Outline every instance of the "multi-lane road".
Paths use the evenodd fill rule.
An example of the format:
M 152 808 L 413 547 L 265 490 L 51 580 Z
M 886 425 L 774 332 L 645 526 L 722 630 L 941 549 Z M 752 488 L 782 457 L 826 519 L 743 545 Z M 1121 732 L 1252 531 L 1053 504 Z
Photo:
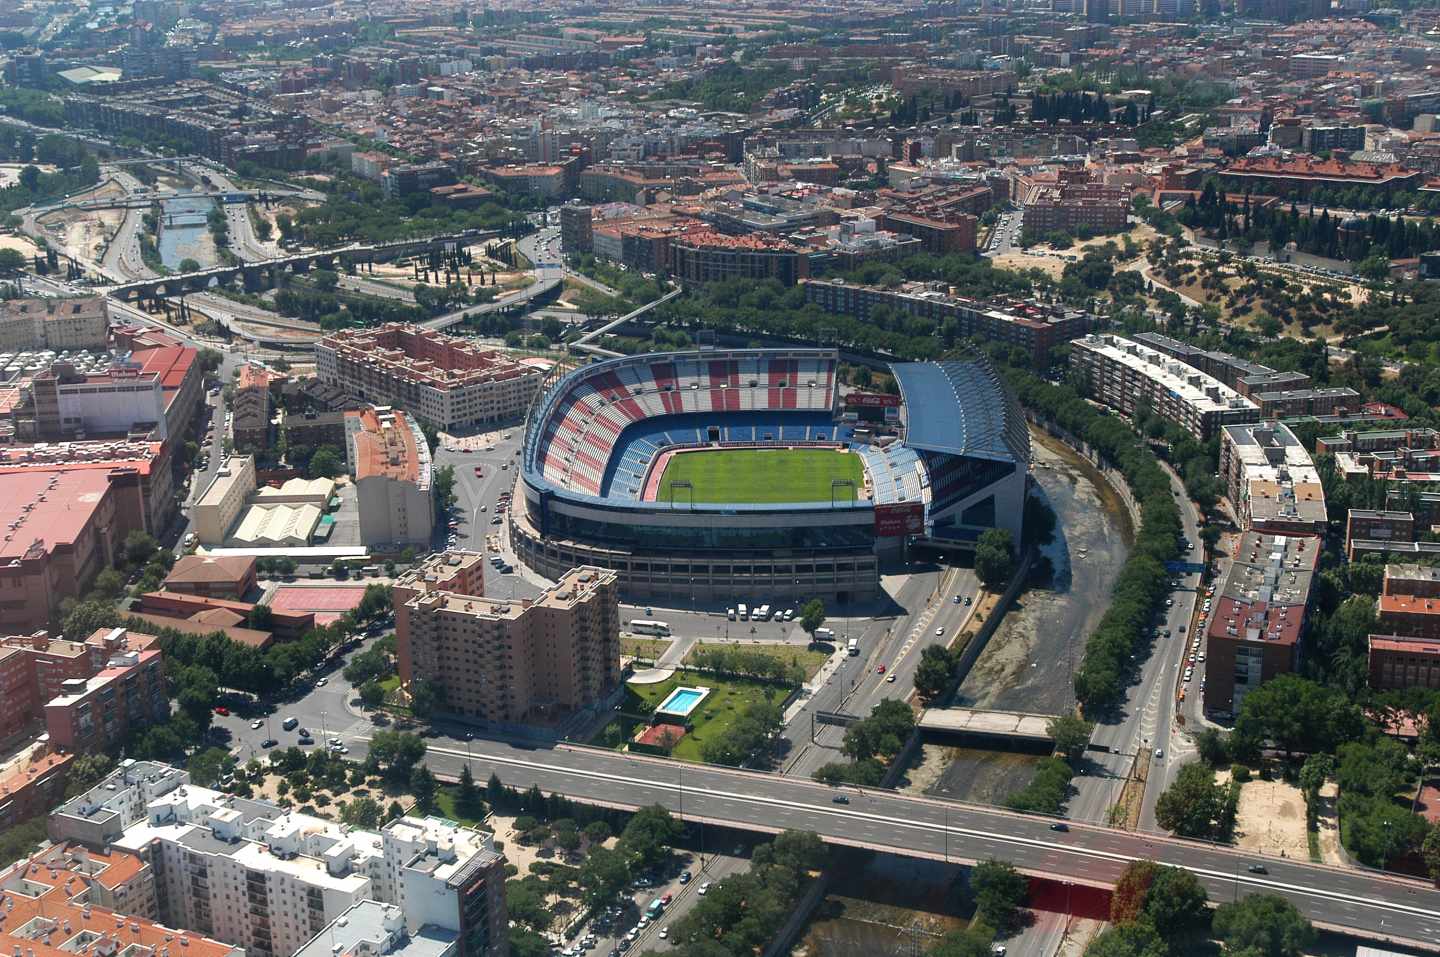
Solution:
M 565 745 L 549 749 L 527 749 L 490 741 L 468 743 L 472 772 L 482 780 L 494 771 L 506 784 L 523 788 L 533 785 L 583 801 L 625 807 L 662 803 L 687 819 L 770 832 L 788 829 L 812 830 L 830 842 L 959 863 L 999 857 L 1030 873 L 1086 885 L 1111 884 L 1131 860 L 1147 859 L 1187 868 L 1199 877 L 1213 900 L 1225 901 L 1246 893 L 1275 893 L 1289 900 L 1317 926 L 1440 951 L 1440 892 L 1431 886 L 1370 871 L 1338 868 L 1287 860 L 1261 859 L 1236 849 L 1076 823 L 1066 832 L 1052 831 L 1047 820 L 990 808 L 865 789 L 833 789 L 803 779 L 693 765 Z M 427 762 L 440 774 L 458 774 L 467 757 L 467 744 L 432 744 Z M 834 803 L 841 792 L 849 798 L 849 804 Z M 1266 867 L 1264 874 L 1250 871 L 1251 865 Z

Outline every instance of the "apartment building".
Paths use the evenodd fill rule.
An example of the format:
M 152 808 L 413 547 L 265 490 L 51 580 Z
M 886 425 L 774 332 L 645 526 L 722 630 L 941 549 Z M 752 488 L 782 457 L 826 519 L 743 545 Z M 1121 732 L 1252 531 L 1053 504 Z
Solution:
M 99 849 L 66 844 L 47 847 L 0 874 L 0 896 L 4 902 L 4 921 L 0 923 L 0 946 L 6 953 L 34 957 L 72 957 L 77 954 L 157 955 L 163 957 L 245 957 L 242 948 L 184 929 L 155 922 L 155 870 L 135 853 L 113 848 Z
M 571 201 L 560 208 L 560 220 L 562 247 L 568 253 L 577 254 L 588 253 L 593 250 L 593 207 L 578 201 Z
M 270 386 L 278 377 L 262 367 L 247 364 L 241 367 L 240 372 L 234 383 L 232 434 L 236 448 L 255 450 L 271 448 L 270 432 L 272 411 Z
M 228 531 L 238 518 L 248 499 L 256 490 L 256 471 L 254 455 L 232 455 L 220 468 L 200 498 L 191 508 L 191 520 L 197 539 L 205 545 L 220 545 L 224 543 Z
M 47 349 L 55 351 L 76 350 L 98 351 L 106 349 L 108 342 L 109 313 L 104 296 L 88 296 L 76 298 L 19 298 L 0 302 L 0 352 L 10 352 Z
M 989 342 L 1002 342 L 1027 352 L 1038 367 L 1046 364 L 1051 348 L 1089 332 L 1093 321 L 1091 315 L 1078 310 L 1028 301 L 989 303 L 957 296 L 953 288 L 938 284 L 908 283 L 896 289 L 859 285 L 841 280 L 806 279 L 801 282 L 807 300 L 830 312 L 867 320 L 876 310 L 884 308 L 903 314 L 950 324 L 957 337 L 974 337 Z
M 47 631 L 38 631 L 30 635 L 0 637 L 0 740 L 10 738 L 32 722 L 44 717 L 46 703 L 63 695 L 68 683 L 87 680 L 99 674 L 119 655 L 159 650 L 154 636 L 131 632 L 124 628 L 100 629 L 83 640 L 52 639 Z
M 381 407 L 346 413 L 346 449 L 348 469 L 357 492 L 360 522 L 361 541 L 366 544 L 395 543 L 428 543 L 433 529 L 434 513 L 432 462 L 429 447 L 417 421 L 403 412 Z
M 1440 641 L 1440 570 L 1416 564 L 1386 564 L 1381 594 L 1377 603 L 1378 627 L 1386 637 L 1411 638 Z
M 1133 419 L 1138 412 L 1148 410 L 1205 441 L 1226 425 L 1256 422 L 1260 418 L 1258 406 L 1218 380 L 1135 341 L 1110 334 L 1094 334 L 1073 340 L 1070 363 L 1087 395 Z
M 384 405 L 395 405 L 440 428 L 475 424 L 517 421 L 522 418 L 544 377 L 541 369 L 515 361 L 502 352 L 416 326 L 392 323 L 375 329 L 338 331 L 321 339 L 316 346 L 318 379 L 362 400 Z
M 1072 232 L 1083 229 L 1099 233 L 1121 231 L 1127 227 L 1129 208 L 1129 193 L 1125 188 L 1090 181 L 1088 171 L 1065 169 L 1053 181 L 1024 177 L 1017 178 L 1014 196 L 1022 208 L 1022 222 L 1024 230 L 1037 234 L 1055 231 Z
M 76 756 L 72 753 L 58 753 L 49 749 L 48 742 L 35 742 L 16 756 L 0 766 L 0 832 L 37 815 L 45 813 L 63 799 L 69 769 Z
M 1278 675 L 1295 671 L 1299 666 L 1306 611 L 1320 551 L 1320 541 L 1314 538 L 1265 534 L 1255 531 L 1244 533 L 1236 550 L 1235 559 L 1215 594 L 1213 609 L 1206 623 L 1207 680 L 1203 700 L 1206 712 L 1238 714 L 1246 694 Z
M 584 565 L 563 575 L 557 584 L 534 599 L 514 600 L 484 597 L 443 588 L 435 570 L 424 570 L 395 584 L 397 650 L 403 686 L 422 679 L 440 689 L 444 709 L 458 716 L 493 723 L 554 725 L 577 712 L 605 704 L 620 686 L 617 578 L 613 572 Z M 464 588 L 464 582 L 452 577 L 451 583 Z
M 1347 558 L 1353 561 L 1360 552 L 1379 548 L 1389 544 L 1409 544 L 1415 541 L 1416 518 L 1410 511 L 1349 509 L 1347 515 L 1345 542 Z
M 405 917 L 410 934 L 435 924 L 456 935 L 463 957 L 502 957 L 507 953 L 503 859 L 494 849 L 492 835 L 432 817 L 401 817 L 374 833 L 284 809 L 265 801 L 243 799 L 191 784 L 187 772 L 155 763 L 126 761 L 109 778 L 59 808 L 51 817 L 51 833 L 56 839 L 108 845 L 136 855 L 154 869 L 157 910 L 166 923 L 216 937 L 254 957 L 290 957 L 353 907 L 366 900 L 394 905 Z
M 785 285 L 793 285 L 809 275 L 809 252 L 784 240 L 761 234 L 733 236 L 710 230 L 693 230 L 671 239 L 671 270 L 676 279 L 685 283 L 703 283 L 737 279 L 756 281 L 774 279 Z
M 1236 508 L 1242 528 L 1275 534 L 1324 535 L 1327 523 L 1327 511 L 1320 477 L 1308 452 L 1287 426 L 1277 421 L 1226 426 L 1221 431 L 1220 473 L 1226 484 L 1228 498 Z
M 62 683 L 59 695 L 44 704 L 46 728 L 52 746 L 72 752 L 98 752 L 119 744 L 133 731 L 168 719 L 170 711 L 165 682 L 163 656 L 157 645 L 137 650 L 127 648 L 110 655 L 103 668 L 91 677 L 68 679 Z

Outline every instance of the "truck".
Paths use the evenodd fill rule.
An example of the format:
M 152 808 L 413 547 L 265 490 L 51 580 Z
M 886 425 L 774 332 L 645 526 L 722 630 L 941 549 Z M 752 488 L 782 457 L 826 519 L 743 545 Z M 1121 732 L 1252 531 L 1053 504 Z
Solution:
M 848 642 L 848 652 L 849 656 L 859 656 L 859 646 L 858 639 L 852 637 Z
M 824 627 L 820 627 L 815 630 L 813 634 L 816 641 L 828 641 L 833 639 L 834 634 L 831 629 Z

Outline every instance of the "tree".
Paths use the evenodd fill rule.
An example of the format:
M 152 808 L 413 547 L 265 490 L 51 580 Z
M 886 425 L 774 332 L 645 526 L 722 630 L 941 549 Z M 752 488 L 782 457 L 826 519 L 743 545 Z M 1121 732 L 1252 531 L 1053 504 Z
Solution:
M 1112 923 L 1119 924 L 1133 923 L 1139 919 L 1144 911 L 1149 891 L 1159 867 L 1154 861 L 1141 860 L 1129 864 L 1117 882 L 1111 898 L 1110 918 Z
M 1107 928 L 1088 945 L 1084 953 L 1086 957 L 1167 957 L 1170 951 L 1165 941 L 1150 923 L 1140 922 Z
M 0 276 L 12 275 L 23 270 L 27 262 L 26 257 L 20 251 L 9 248 L 0 249 Z
M 438 784 L 432 772 L 423 764 L 417 764 L 411 772 L 409 781 L 410 789 L 415 796 L 418 809 L 425 813 L 434 809 L 436 797 L 438 792 Z
M 105 599 L 113 600 L 120 596 L 125 590 L 125 578 L 120 572 L 113 568 L 107 568 L 96 575 L 93 584 L 93 589 L 96 594 Z
M 630 868 L 624 853 L 602 847 L 592 847 L 587 854 L 578 877 L 583 899 L 588 906 L 595 906 L 609 901 L 627 885 L 630 879 Z
M 189 273 L 198 272 L 201 268 L 199 262 L 192 258 L 187 257 L 181 260 L 178 266 L 178 271 L 182 273 Z
M 379 802 L 368 796 L 351 800 L 340 807 L 340 818 L 343 823 L 369 830 L 374 830 L 381 826 L 383 810 Z
M 542 932 L 550 926 L 553 920 L 553 915 L 547 901 L 548 892 L 544 883 L 539 877 L 532 875 L 520 880 L 510 880 L 505 883 L 506 908 L 510 919 L 527 927 L 536 932 Z
M 1094 723 L 1072 715 L 1062 715 L 1052 719 L 1047 726 L 1047 731 L 1055 741 L 1055 752 L 1069 760 L 1077 758 L 1089 743 L 1094 729 Z
M 914 678 L 914 685 L 918 694 L 925 699 L 932 699 L 941 694 L 949 684 L 955 665 L 955 659 L 948 649 L 940 645 L 929 645 L 922 649 L 921 660 L 917 666 Z
M 1028 881 L 1010 863 L 992 859 L 975 866 L 971 872 L 971 883 L 975 896 L 977 914 L 987 923 L 1003 932 L 1012 929 L 1018 925 L 1020 913 L 1028 895 Z
M 1309 921 L 1298 912 L 1291 903 L 1275 895 L 1259 894 L 1245 897 L 1236 902 L 1222 904 L 1213 916 L 1213 935 L 1224 944 L 1224 953 L 1236 957 L 1300 957 L 1315 940 L 1315 932 Z
M 1242 751 L 1252 751 L 1267 741 L 1287 753 L 1335 752 L 1341 743 L 1358 740 L 1364 736 L 1365 722 L 1357 704 L 1341 690 L 1323 686 L 1294 674 L 1285 674 L 1263 684 L 1245 697 L 1232 737 L 1232 748 L 1238 738 Z
M 468 761 L 462 768 L 456 794 L 456 809 L 465 816 L 478 819 L 484 811 L 482 797 L 482 793 L 475 780 Z
M 208 374 L 213 373 L 220 368 L 223 363 L 223 356 L 218 350 L 208 347 L 199 349 L 196 359 L 202 371 Z
M 621 835 L 619 845 L 630 861 L 643 868 L 651 867 L 663 860 L 669 852 L 670 847 L 681 837 L 682 827 L 662 805 L 653 805 L 642 808 L 633 815 Z
M 310 477 L 314 478 L 329 477 L 334 477 L 344 474 L 346 466 L 344 458 L 339 451 L 331 446 L 322 446 L 313 453 L 309 461 L 307 470 Z
M 147 533 L 137 530 L 129 533 L 124 542 L 126 560 L 129 565 L 136 567 L 144 565 L 159 549 L 159 543 Z
M 210 747 L 196 753 L 189 760 L 186 767 L 194 784 L 203 787 L 215 787 L 221 779 L 234 770 L 237 761 L 224 748 Z
M 1015 561 L 1013 536 L 1008 529 L 995 528 L 986 530 L 976 542 L 974 565 L 977 576 L 983 585 L 992 589 L 1004 586 L 1013 574 Z
M 424 740 L 417 735 L 398 731 L 382 730 L 374 733 L 371 739 L 369 753 L 379 767 L 386 773 L 399 778 L 409 777 L 412 769 L 425 755 L 426 747 Z
M 1157 823 L 1180 836 L 1206 838 L 1217 837 L 1225 811 L 1225 792 L 1214 780 L 1214 772 L 1202 763 L 1192 763 L 1182 767 L 1175 780 L 1158 798 L 1155 811 Z
M 1422 843 L 1422 854 L 1430 879 L 1440 886 L 1440 825 L 1432 825 Z
M 800 610 L 799 620 L 802 628 L 810 637 L 813 643 L 815 631 L 821 627 L 825 620 L 825 607 L 821 599 L 815 598 L 805 603 Z
M 1204 728 L 1196 737 L 1196 747 L 1201 760 L 1211 767 L 1219 767 L 1229 762 L 1228 739 L 1216 728 Z
M 1178 867 L 1162 866 L 1157 869 L 1147 895 L 1144 910 L 1145 916 L 1163 938 L 1173 945 L 1179 940 L 1202 935 L 1208 930 L 1211 914 L 1208 905 L 1208 895 L 1192 872 Z
M 613 835 L 613 830 L 605 820 L 596 820 L 587 824 L 583 830 L 586 841 L 593 847 L 604 843 Z
M 437 518 L 444 518 L 456 502 L 454 466 L 444 465 L 433 470 L 432 475 L 433 498 L 435 505 Z
M 433 683 L 423 679 L 417 678 L 412 680 L 410 688 L 410 705 L 412 713 L 418 718 L 427 719 L 431 716 L 440 702 L 440 691 Z
M 378 707 L 383 703 L 385 695 L 384 688 L 378 680 L 373 678 L 364 682 L 359 689 L 359 693 L 363 706 L 368 709 L 373 709 Z

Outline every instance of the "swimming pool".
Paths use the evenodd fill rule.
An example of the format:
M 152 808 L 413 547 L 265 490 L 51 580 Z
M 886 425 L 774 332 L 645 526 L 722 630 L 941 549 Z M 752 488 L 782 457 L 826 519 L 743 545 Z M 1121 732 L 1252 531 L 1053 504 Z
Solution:
M 656 709 L 655 715 L 684 718 L 688 717 L 709 694 L 711 689 L 704 687 L 676 687 Z

